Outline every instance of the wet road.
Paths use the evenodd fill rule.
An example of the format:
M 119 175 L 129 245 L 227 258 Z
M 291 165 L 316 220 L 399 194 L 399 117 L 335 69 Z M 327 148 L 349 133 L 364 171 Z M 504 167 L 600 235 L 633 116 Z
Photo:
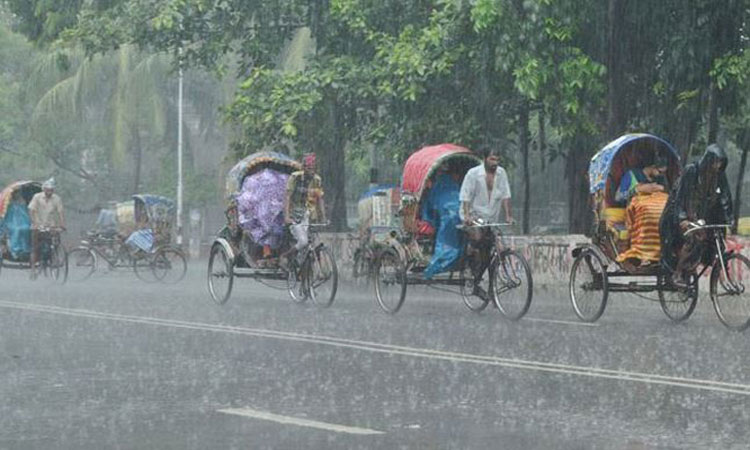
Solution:
M 223 307 L 211 303 L 204 285 L 204 266 L 197 264 L 182 284 L 168 287 L 144 284 L 126 273 L 103 276 L 83 284 L 56 286 L 42 280 L 32 284 L 22 274 L 3 271 L 0 281 L 0 449 L 179 449 L 416 448 L 433 449 L 504 448 L 605 449 L 696 448 L 746 449 L 750 440 L 750 336 L 723 329 L 705 297 L 687 324 L 671 325 L 656 303 L 615 294 L 602 319 L 592 326 L 577 322 L 564 291 L 537 290 L 529 315 L 519 323 L 508 323 L 493 309 L 477 315 L 468 311 L 458 298 L 422 288 L 411 289 L 402 311 L 392 317 L 378 312 L 368 286 L 344 289 L 329 310 L 294 304 L 282 293 L 243 279 L 237 282 L 232 299 Z

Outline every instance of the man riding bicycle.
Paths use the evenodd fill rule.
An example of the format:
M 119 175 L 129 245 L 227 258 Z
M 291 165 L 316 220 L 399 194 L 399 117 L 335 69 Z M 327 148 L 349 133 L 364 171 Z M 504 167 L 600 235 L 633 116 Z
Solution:
M 65 230 L 65 222 L 62 202 L 59 196 L 55 192 L 55 182 L 54 178 L 50 178 L 42 184 L 42 192 L 35 194 L 30 202 L 28 207 L 31 219 L 31 230 L 32 249 L 30 258 L 31 268 L 31 278 L 35 279 L 37 275 L 36 270 L 36 263 L 38 259 L 39 246 L 41 239 L 48 236 L 50 230 Z
M 686 237 L 684 233 L 689 229 L 690 223 L 702 220 L 709 224 L 731 224 L 733 219 L 730 187 L 725 172 L 728 160 L 725 150 L 716 144 L 710 144 L 700 160 L 687 166 L 675 190 L 670 196 L 660 223 L 660 231 L 662 243 L 662 266 L 673 273 L 672 281 L 675 285 L 684 286 L 687 273 L 692 271 L 699 262 L 709 263 L 708 254 L 698 255 L 704 247 L 702 244 L 705 238 L 704 233 L 694 233 Z
M 512 223 L 513 219 L 511 211 L 511 192 L 506 172 L 499 164 L 499 151 L 495 149 L 485 149 L 482 155 L 484 162 L 466 172 L 461 188 L 459 197 L 461 204 L 460 216 L 464 224 L 470 227 L 478 221 L 488 223 L 495 223 L 500 221 L 501 205 L 505 212 L 505 222 Z M 473 294 L 483 299 L 487 299 L 488 294 L 480 285 L 481 280 L 490 263 L 491 254 L 495 245 L 494 235 L 489 228 L 469 228 L 467 234 L 470 246 L 469 253 L 472 257 L 471 267 L 474 280 Z
M 322 223 L 326 222 L 325 208 L 323 199 L 324 195 L 321 177 L 316 173 L 317 169 L 316 157 L 315 153 L 308 153 L 303 158 L 303 170 L 292 173 L 288 180 L 284 208 L 285 223 L 289 226 L 290 232 L 296 242 L 294 246 L 282 255 L 283 260 L 289 258 L 307 246 L 308 242 L 308 230 L 310 222 L 317 223 Z

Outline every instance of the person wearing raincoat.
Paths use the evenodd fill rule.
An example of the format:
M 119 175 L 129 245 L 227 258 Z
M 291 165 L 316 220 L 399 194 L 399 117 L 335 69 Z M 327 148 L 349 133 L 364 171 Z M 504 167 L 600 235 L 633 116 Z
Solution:
M 673 273 L 673 282 L 678 285 L 684 284 L 685 276 L 698 262 L 695 253 L 701 251 L 704 237 L 699 232 L 685 238 L 684 232 L 688 229 L 689 223 L 703 220 L 708 224 L 731 224 L 733 216 L 730 187 L 725 172 L 728 160 L 725 150 L 716 144 L 710 144 L 700 160 L 687 166 L 675 189 L 670 196 L 661 219 L 660 228 L 662 255 L 661 262 L 664 268 Z M 701 257 L 704 263 L 710 263 L 706 259 L 709 255 L 704 253 Z
M 436 230 L 435 239 L 435 246 L 432 259 L 424 271 L 424 279 L 431 279 L 434 275 L 449 269 L 460 258 L 463 248 L 462 236 L 456 227 L 462 222 L 459 214 L 460 206 L 459 196 L 460 190 L 460 185 L 449 172 L 449 167 L 442 166 L 439 171 L 422 205 L 422 219 L 429 223 Z
M 6 234 L 8 238 L 8 251 L 13 259 L 20 259 L 31 254 L 31 219 L 28 212 L 27 207 L 20 192 L 16 191 L 13 195 L 7 209 L 4 220 L 0 224 L 0 234 Z

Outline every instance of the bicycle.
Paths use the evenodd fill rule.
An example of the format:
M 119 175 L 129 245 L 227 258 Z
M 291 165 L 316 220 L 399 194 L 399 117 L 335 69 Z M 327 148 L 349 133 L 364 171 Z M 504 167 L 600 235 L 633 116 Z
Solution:
M 42 274 L 63 284 L 66 282 L 68 274 L 68 264 L 67 255 L 64 248 L 61 243 L 61 236 L 62 228 L 54 227 L 36 229 L 37 237 L 37 242 L 39 259 L 38 263 Z M 36 268 L 31 267 L 32 271 Z
M 304 303 L 309 297 L 317 306 L 328 307 L 334 302 L 338 284 L 338 268 L 330 250 L 323 242 L 318 242 L 319 237 L 316 230 L 328 226 L 328 224 L 309 224 L 309 237 L 307 246 L 299 251 L 295 257 L 290 258 L 289 265 L 287 269 L 287 286 L 290 297 L 297 303 Z

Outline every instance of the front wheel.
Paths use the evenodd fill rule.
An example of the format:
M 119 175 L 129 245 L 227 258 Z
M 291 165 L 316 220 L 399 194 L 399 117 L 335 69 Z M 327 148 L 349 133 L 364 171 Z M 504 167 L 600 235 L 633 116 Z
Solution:
M 311 277 L 311 265 L 304 261 L 301 269 L 294 259 L 290 264 L 287 274 L 287 288 L 290 298 L 296 303 L 300 304 L 306 302 L 309 297 L 309 281 Z M 296 255 L 291 257 L 296 259 Z
M 678 323 L 688 319 L 692 314 L 696 308 L 698 297 L 698 276 L 691 273 L 687 288 L 673 287 L 666 279 L 662 278 L 658 292 L 659 300 L 663 312 L 674 322 Z
M 224 247 L 220 245 L 214 245 L 211 250 L 208 266 L 208 276 L 207 280 L 209 292 L 214 302 L 220 305 L 226 304 L 232 292 L 234 274 L 233 269 L 233 263 Z
M 382 310 L 389 314 L 395 314 L 402 306 L 405 299 L 406 291 L 406 276 L 405 263 L 394 248 L 389 248 L 380 253 L 376 261 L 374 270 L 375 276 L 375 289 L 376 299 L 378 304 Z
M 533 281 L 530 268 L 525 258 L 515 251 L 505 251 L 493 259 L 490 268 L 490 279 L 492 296 L 495 304 L 501 313 L 510 320 L 520 320 L 528 311 L 531 304 L 533 292 Z
M 153 269 L 153 260 L 152 255 L 139 251 L 131 256 L 133 269 L 137 277 L 142 281 L 149 283 L 153 283 L 159 280 L 155 277 L 155 272 Z
M 53 245 L 50 249 L 49 258 L 47 262 L 50 277 L 57 283 L 63 284 L 67 281 L 68 273 L 68 263 L 67 254 L 64 248 L 60 245 Z
M 337 293 L 338 279 L 338 269 L 335 261 L 329 250 L 325 247 L 320 247 L 309 254 L 311 268 L 310 289 L 310 296 L 315 304 L 322 307 L 329 307 L 333 302 Z
M 750 286 L 750 260 L 742 254 L 734 253 L 726 257 L 725 261 L 726 273 L 718 261 L 713 265 L 710 282 L 710 294 L 714 308 L 720 321 L 728 328 L 738 331 L 742 331 L 750 327 Z
M 179 249 L 170 247 L 162 247 L 154 255 L 151 267 L 155 278 L 165 284 L 175 284 L 183 279 L 187 271 L 187 262 L 185 256 Z
M 68 254 L 68 279 L 73 282 L 79 282 L 87 280 L 96 271 L 97 259 L 94 251 L 87 247 L 78 247 L 71 250 Z
M 465 305 L 472 311 L 477 313 L 483 311 L 488 305 L 490 301 L 489 294 L 491 289 L 490 284 L 490 277 L 485 277 L 476 284 L 475 279 L 468 264 L 465 261 L 460 272 L 460 294 Z M 475 295 L 474 286 L 477 285 L 484 291 L 483 295 Z
M 606 267 L 597 253 L 589 249 L 583 249 L 574 261 L 571 270 L 569 285 L 569 293 L 572 305 L 577 316 L 584 322 L 594 322 L 600 318 L 606 307 L 609 292 Z

